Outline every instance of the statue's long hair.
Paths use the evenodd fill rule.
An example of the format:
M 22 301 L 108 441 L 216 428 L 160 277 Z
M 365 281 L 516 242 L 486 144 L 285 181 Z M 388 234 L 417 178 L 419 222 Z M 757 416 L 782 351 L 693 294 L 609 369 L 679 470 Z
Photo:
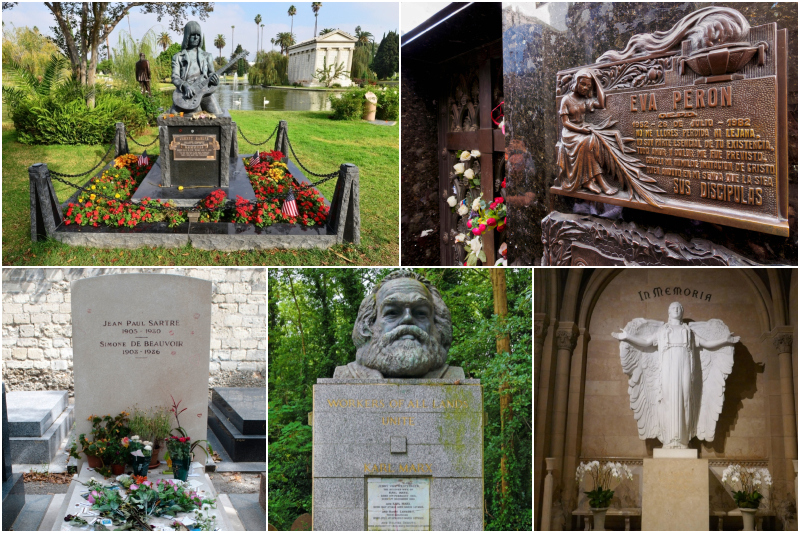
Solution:
M 200 35 L 200 43 L 198 44 L 198 48 L 202 46 L 203 38 L 202 30 L 199 22 L 195 21 L 190 21 L 185 25 L 182 46 L 183 51 L 189 48 L 189 38 L 192 34 L 196 34 Z

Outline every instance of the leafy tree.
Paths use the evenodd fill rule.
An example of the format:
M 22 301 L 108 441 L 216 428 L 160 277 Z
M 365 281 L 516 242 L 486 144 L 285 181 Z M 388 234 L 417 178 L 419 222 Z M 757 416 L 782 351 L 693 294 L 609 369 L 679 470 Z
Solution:
M 247 52 L 244 57 L 240 59 L 233 65 L 226 70 L 223 74 L 230 74 L 236 72 L 240 78 L 249 71 L 249 64 L 246 58 L 250 53 L 244 49 L 241 44 L 239 44 L 231 55 L 230 54 L 229 60 L 231 60 L 237 55 L 243 51 Z
M 10 24 L 3 28 L 2 47 L 2 60 L 4 64 L 12 60 L 19 66 L 29 71 L 37 78 L 43 76 L 45 70 L 50 62 L 52 55 L 58 53 L 59 49 L 54 41 L 48 37 L 41 34 L 37 28 L 22 27 L 18 28 Z
M 255 64 L 250 68 L 249 75 L 249 82 L 253 85 L 279 85 L 288 83 L 287 73 L 288 61 L 288 57 L 276 51 L 266 52 L 259 53 Z
M 312 411 L 312 387 L 318 378 L 331 377 L 336 366 L 355 360 L 355 350 L 351 336 L 360 303 L 369 290 L 392 269 L 340 269 L 308 268 L 269 270 L 268 321 L 270 342 L 268 356 L 269 523 L 285 531 L 300 514 L 311 511 L 311 428 L 307 423 L 307 413 Z M 448 363 L 463 367 L 468 378 L 480 378 L 484 389 L 484 409 L 488 415 L 488 423 L 484 429 L 484 499 L 486 503 L 485 530 L 532 530 L 532 362 L 531 316 L 532 277 L 530 269 L 505 269 L 507 310 L 505 318 L 495 314 L 492 282 L 487 269 L 415 269 L 427 277 L 439 290 L 451 312 L 454 326 L 452 343 Z M 501 396 L 509 397 L 512 416 L 501 417 Z M 509 340 L 502 353 L 498 353 L 498 341 L 501 337 Z M 501 464 L 505 465 L 505 476 L 501 476 Z
M 221 53 L 226 44 L 225 38 L 224 38 L 223 34 L 218 34 L 215 39 L 214 42 L 214 46 L 219 49 L 219 58 L 221 58 Z
M 44 2 L 45 5 L 55 18 L 59 32 L 63 40 L 63 48 L 71 66 L 74 75 L 82 86 L 93 87 L 95 82 L 96 68 L 99 61 L 99 46 L 132 9 L 138 7 L 141 13 L 155 13 L 159 22 L 165 17 L 170 18 L 170 28 L 177 32 L 181 30 L 188 13 L 204 21 L 213 9 L 212 3 L 204 2 L 148 2 L 144 3 L 132 2 L 106 3 L 100 2 Z M 93 109 L 95 101 L 94 91 L 85 91 L 88 106 Z
M 315 73 L 312 77 L 327 87 L 331 87 L 340 77 L 349 75 L 350 73 L 346 69 L 344 62 L 336 64 L 335 62 L 330 65 L 327 64 L 327 57 L 323 57 L 323 64 L 322 68 L 317 69 Z
M 389 78 L 394 74 L 399 71 L 399 38 L 396 32 L 389 32 L 382 40 L 373 61 L 372 68 L 381 79 L 385 79 Z

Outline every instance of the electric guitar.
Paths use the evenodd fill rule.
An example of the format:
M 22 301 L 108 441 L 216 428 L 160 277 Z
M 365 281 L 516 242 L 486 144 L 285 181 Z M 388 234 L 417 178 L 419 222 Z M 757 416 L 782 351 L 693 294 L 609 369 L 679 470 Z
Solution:
M 218 86 L 216 85 L 209 85 L 210 76 L 203 76 L 196 79 L 190 86 L 194 92 L 194 96 L 189 98 L 184 95 L 180 88 L 176 88 L 173 93 L 173 102 L 176 108 L 189 110 L 193 110 L 199 107 L 202 99 L 206 96 L 215 92 Z M 227 64 L 215 72 L 218 76 L 233 65 L 237 61 L 248 53 L 244 51 L 237 55 Z

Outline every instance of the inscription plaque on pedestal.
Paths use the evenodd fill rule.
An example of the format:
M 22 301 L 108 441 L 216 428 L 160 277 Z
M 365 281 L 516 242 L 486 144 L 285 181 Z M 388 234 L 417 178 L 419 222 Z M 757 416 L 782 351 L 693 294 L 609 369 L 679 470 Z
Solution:
M 394 478 L 372 477 L 367 479 L 367 522 L 369 531 L 430 531 L 430 478 Z
M 217 159 L 217 152 L 220 146 L 216 135 L 173 135 L 170 145 L 170 149 L 173 153 L 174 160 L 179 161 L 197 160 L 202 161 Z
M 625 50 L 606 52 L 592 65 L 557 72 L 556 101 L 559 117 L 558 174 L 552 193 L 780 235 L 788 237 L 788 135 L 786 30 L 772 23 L 752 28 L 738 10 L 709 6 L 687 16 L 667 32 L 632 36 Z

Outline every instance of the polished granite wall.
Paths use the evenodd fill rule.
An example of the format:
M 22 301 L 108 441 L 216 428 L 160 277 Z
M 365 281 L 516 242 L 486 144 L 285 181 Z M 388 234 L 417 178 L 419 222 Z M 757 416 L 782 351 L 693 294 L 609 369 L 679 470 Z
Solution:
M 666 232 L 676 233 L 686 239 L 705 238 L 760 263 L 797 264 L 797 103 L 798 99 L 797 86 L 797 3 L 559 3 L 503 2 L 503 46 L 507 167 L 509 191 L 509 225 L 516 263 L 521 264 L 539 264 L 543 253 L 541 238 L 541 220 L 552 210 L 599 214 L 634 222 L 641 226 L 660 227 Z M 791 235 L 786 238 L 674 217 L 551 195 L 547 192 L 558 174 L 556 145 L 558 129 L 558 119 L 555 101 L 556 72 L 570 67 L 592 64 L 605 50 L 622 50 L 632 35 L 667 30 L 687 14 L 709 5 L 727 6 L 739 10 L 753 26 L 774 22 L 788 30 L 789 153 L 790 215 Z
M 402 137 L 401 158 L 401 260 L 403 265 L 427 266 L 440 264 L 440 227 L 438 189 L 439 167 L 437 153 L 438 140 L 437 103 L 433 92 L 437 89 L 438 74 L 429 66 L 410 59 L 404 59 L 401 83 L 401 133 Z M 420 236 L 424 230 L 433 230 L 424 237 Z

